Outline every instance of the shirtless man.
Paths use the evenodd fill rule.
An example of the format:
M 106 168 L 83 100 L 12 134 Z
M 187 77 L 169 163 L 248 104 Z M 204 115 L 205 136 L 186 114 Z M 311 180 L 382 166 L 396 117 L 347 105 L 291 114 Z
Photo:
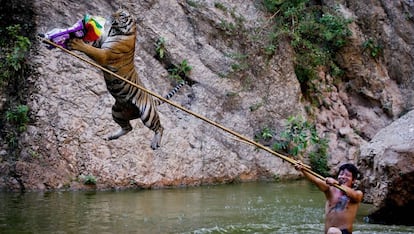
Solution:
M 324 193 L 326 198 L 325 211 L 325 234 L 345 234 L 352 233 L 353 227 L 353 223 L 355 219 L 359 205 L 363 197 L 363 193 L 359 190 L 354 190 L 352 187 L 354 182 L 357 178 L 358 174 L 358 169 L 352 164 L 344 164 L 339 169 L 337 180 L 329 177 L 324 181 L 304 170 L 304 166 L 301 162 L 295 165 L 295 169 L 302 171 L 306 178 L 316 185 Z M 341 185 L 345 192 L 344 192 L 333 186 L 335 184 Z

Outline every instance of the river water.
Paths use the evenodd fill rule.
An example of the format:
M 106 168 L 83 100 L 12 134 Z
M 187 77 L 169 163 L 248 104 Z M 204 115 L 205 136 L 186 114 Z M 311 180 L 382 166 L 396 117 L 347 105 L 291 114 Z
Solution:
M 0 233 L 159 233 L 313 233 L 323 233 L 323 218 L 324 196 L 313 185 L 306 181 L 293 181 L 295 182 L 267 183 L 261 182 L 173 189 L 124 191 L 92 192 L 56 192 L 15 194 L 17 193 L 0 193 Z M 354 227 L 354 233 L 379 233 L 414 233 L 414 227 L 368 224 L 364 222 L 364 218 L 369 212 L 372 206 L 362 203 Z

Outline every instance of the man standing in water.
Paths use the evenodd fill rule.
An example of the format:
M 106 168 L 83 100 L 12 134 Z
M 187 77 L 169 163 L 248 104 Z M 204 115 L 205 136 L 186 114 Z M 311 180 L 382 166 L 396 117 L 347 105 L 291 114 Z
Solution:
M 326 198 L 325 211 L 325 234 L 345 234 L 352 233 L 353 227 L 353 223 L 355 219 L 359 205 L 363 197 L 363 193 L 359 190 L 354 190 L 352 187 L 359 174 L 358 169 L 352 164 L 344 164 L 339 169 L 337 180 L 329 177 L 324 181 L 304 170 L 304 166 L 301 162 L 295 165 L 295 169 L 302 171 L 306 178 L 316 185 L 324 193 Z M 333 186 L 331 186 L 336 184 L 339 185 L 345 190 L 343 191 Z

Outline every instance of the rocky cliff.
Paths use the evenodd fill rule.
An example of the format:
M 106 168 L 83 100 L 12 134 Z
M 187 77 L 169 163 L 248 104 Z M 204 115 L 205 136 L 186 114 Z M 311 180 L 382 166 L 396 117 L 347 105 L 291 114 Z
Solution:
M 133 122 L 135 130 L 118 140 L 108 142 L 103 138 L 118 129 L 111 116 L 112 98 L 106 90 L 101 71 L 58 50 L 47 50 L 44 45 L 39 45 L 33 53 L 33 63 L 39 75 L 31 77 L 34 88 L 28 102 L 34 123 L 29 126 L 21 141 L 23 149 L 21 155 L 22 160 L 17 162 L 16 167 L 26 189 L 37 189 L 76 188 L 83 185 L 82 178 L 96 177 L 98 189 L 138 187 L 149 188 L 253 180 L 260 178 L 290 177 L 297 176 L 297 172 L 279 159 L 257 151 L 254 147 L 238 141 L 228 134 L 206 123 L 165 104 L 159 107 L 159 111 L 165 130 L 161 148 L 153 152 L 149 145 L 153 133 L 142 125 L 140 121 Z M 147 1 L 132 3 L 128 7 L 139 19 L 136 58 L 136 65 L 141 79 L 147 88 L 161 94 L 166 94 L 172 87 L 167 68 L 156 57 L 155 45 L 158 39 L 164 38 L 166 53 L 171 63 L 178 64 L 185 59 L 193 68 L 190 76 L 191 84 L 183 88 L 172 100 L 180 105 L 250 137 L 266 124 L 272 126 L 278 125 L 290 115 L 303 112 L 303 106 L 300 102 L 300 89 L 294 74 L 289 50 L 281 47 L 278 55 L 268 64 L 258 57 L 256 69 L 263 75 L 255 77 L 251 70 L 247 72 L 250 77 L 228 77 L 233 64 L 238 62 L 229 55 L 240 54 L 245 42 L 240 37 L 232 38 L 220 25 L 221 21 L 234 21 L 234 16 L 215 7 L 212 2 L 199 3 L 194 6 L 182 1 Z M 38 32 L 43 32 L 55 27 L 68 27 L 92 8 L 94 14 L 107 16 L 116 9 L 110 2 L 100 4 L 93 2 L 70 4 L 60 1 L 40 1 L 33 3 L 37 13 Z M 227 9 L 234 9 L 234 14 L 247 16 L 244 26 L 247 32 L 256 25 L 257 17 L 264 17 L 263 13 L 252 4 L 241 5 L 237 2 L 228 2 Z M 6 183 L 8 187 L 21 186 L 11 178 Z M 267 102 L 254 112 L 249 107 L 261 103 Z
M 337 55 L 337 60 L 346 75 L 339 81 L 321 69 L 317 75 L 326 87 L 321 89 L 321 105 L 316 107 L 304 97 L 294 69 L 293 50 L 288 39 L 279 42 L 271 58 L 260 52 L 260 47 L 267 37 L 265 33 L 272 18 L 278 16 L 267 13 L 260 2 L 239 0 L 217 1 L 148 0 L 144 1 L 130 1 L 127 7 L 138 19 L 137 47 L 135 64 L 142 81 L 149 90 L 165 95 L 175 83 L 168 78 L 169 64 L 179 64 L 186 59 L 193 69 L 188 76 L 189 83 L 172 100 L 178 104 L 251 138 L 267 126 L 280 131 L 288 116 L 302 116 L 315 122 L 319 133 L 329 139 L 329 165 L 333 173 L 338 165 L 347 161 L 361 164 L 370 179 L 365 185 L 367 201 L 386 200 L 388 196 L 368 187 L 382 179 L 377 168 L 365 158 L 359 159 L 361 145 L 368 143 L 386 126 L 401 132 L 409 129 L 391 123 L 403 115 L 412 124 L 413 116 L 403 114 L 414 107 L 414 65 L 413 60 L 414 2 L 406 0 L 344 1 L 314 1 L 338 11 L 353 22 L 349 25 L 352 32 L 349 42 Z M 192 116 L 165 104 L 158 108 L 165 129 L 162 146 L 154 151 L 148 146 L 153 134 L 138 121 L 133 122 L 134 130 L 120 139 L 107 142 L 103 138 L 118 128 L 111 118 L 112 98 L 107 91 L 100 71 L 57 49 L 49 50 L 36 42 L 29 58 L 36 71 L 28 80 L 32 88 L 27 97 L 31 122 L 19 142 L 19 159 L 11 163 L 7 159 L 7 150 L 2 150 L 0 187 L 14 190 L 23 187 L 28 190 L 63 189 L 83 189 L 85 178 L 95 178 L 97 189 L 126 188 L 146 188 L 194 185 L 263 179 L 291 178 L 299 176 L 292 167 L 275 157 L 237 140 L 232 136 Z M 106 16 L 118 8 L 122 1 L 79 1 L 75 3 L 64 1 L 35 1 L 32 6 L 35 13 L 36 33 L 44 32 L 56 27 L 69 27 L 86 13 Z M 155 45 L 160 38 L 164 39 L 167 62 L 158 60 Z M 392 158 L 401 153 L 402 162 L 412 159 L 412 151 L 390 150 Z M 378 174 L 371 174 L 370 170 L 377 170 Z M 389 179 L 394 182 L 394 174 Z M 410 175 L 411 169 L 404 173 Z
M 408 215 L 414 207 L 414 111 L 411 111 L 377 133 L 371 141 L 361 147 L 361 154 L 359 159 L 362 171 L 364 171 L 364 178 L 362 182 L 365 189 L 365 200 L 381 208 L 370 216 L 371 220 L 375 222 L 380 222 L 411 225 L 413 224 L 412 218 Z

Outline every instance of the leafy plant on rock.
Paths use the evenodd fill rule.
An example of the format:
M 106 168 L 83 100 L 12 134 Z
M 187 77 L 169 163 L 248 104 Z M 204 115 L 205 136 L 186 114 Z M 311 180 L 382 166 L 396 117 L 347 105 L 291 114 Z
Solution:
M 28 113 L 29 109 L 26 105 L 19 105 L 14 108 L 7 111 L 6 112 L 6 121 L 11 124 L 14 125 L 19 132 L 23 132 L 26 131 L 27 125 L 27 124 L 29 121 Z
M 84 175 L 80 176 L 80 178 L 83 183 L 83 184 L 88 185 L 96 185 L 97 181 L 96 177 L 92 175 Z
M 19 105 L 6 111 L 5 116 L 6 123 L 9 127 L 5 130 L 7 143 L 11 150 L 17 148 L 18 144 L 18 135 L 23 132 L 26 131 L 28 122 L 29 122 L 28 111 L 29 113 L 29 108 L 25 105 Z
M 25 64 L 26 56 L 31 44 L 29 38 L 19 35 L 21 29 L 20 25 L 16 24 L 16 25 L 9 26 L 4 29 L 1 29 L 0 32 L 6 35 L 0 39 L 0 51 L 1 49 L 0 58 L 1 59 L 0 66 L 0 84 L 10 81 L 14 77 L 24 68 Z
M 188 76 L 190 73 L 192 69 L 192 66 L 189 65 L 187 60 L 185 58 L 179 65 L 169 69 L 170 77 L 178 81 L 182 81 L 186 79 L 183 79 Z
M 263 4 L 267 11 L 275 15 L 273 18 L 273 26 L 274 30 L 269 34 L 270 44 L 264 47 L 266 54 L 272 54 L 274 47 L 282 36 L 289 39 L 292 46 L 295 52 L 294 65 L 296 75 L 301 85 L 302 90 L 305 96 L 312 96 L 312 91 L 319 89 L 312 81 L 318 79 L 316 71 L 318 67 L 322 66 L 326 68 L 331 75 L 336 76 L 340 75 L 341 71 L 339 67 L 335 62 L 335 53 L 340 49 L 346 45 L 348 37 L 352 34 L 347 25 L 351 22 L 330 9 L 319 5 L 314 5 L 308 0 L 293 0 L 289 1 L 277 0 L 264 0 Z
M 287 120 L 287 124 L 284 131 L 280 133 L 281 140 L 277 142 L 273 145 L 273 150 L 278 151 L 283 151 L 292 156 L 299 159 L 303 160 L 305 153 L 309 153 L 309 161 L 311 166 L 313 170 L 323 175 L 328 175 L 327 159 L 327 155 L 328 141 L 325 139 L 319 137 L 315 126 L 307 121 L 300 117 L 291 116 Z
M 166 47 L 165 44 L 166 43 L 165 38 L 161 37 L 157 40 L 156 45 L 156 53 L 160 60 L 164 59 Z
M 383 47 L 379 44 L 374 41 L 374 39 L 370 38 L 369 39 L 363 42 L 362 46 L 364 51 L 367 51 L 370 56 L 375 59 L 379 57 L 383 54 Z
M 273 138 L 274 133 L 272 131 L 269 127 L 266 127 L 262 129 L 259 133 L 255 135 L 255 140 L 258 141 L 262 140 L 267 141 Z

